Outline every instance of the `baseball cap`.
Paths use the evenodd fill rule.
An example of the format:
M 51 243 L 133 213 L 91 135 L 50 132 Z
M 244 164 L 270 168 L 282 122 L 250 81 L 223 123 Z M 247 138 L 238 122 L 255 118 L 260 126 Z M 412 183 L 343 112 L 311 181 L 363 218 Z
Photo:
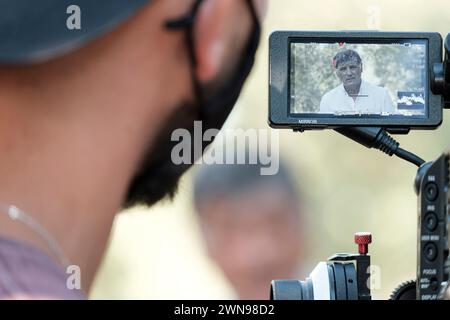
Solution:
M 152 0 L 40 0 L 36 1 L 24 0 L 0 0 L 0 64 L 21 64 L 45 61 L 69 53 L 99 36 L 110 31 L 125 21 L 142 7 Z M 69 28 L 68 21 L 73 13 L 79 14 L 79 28 Z

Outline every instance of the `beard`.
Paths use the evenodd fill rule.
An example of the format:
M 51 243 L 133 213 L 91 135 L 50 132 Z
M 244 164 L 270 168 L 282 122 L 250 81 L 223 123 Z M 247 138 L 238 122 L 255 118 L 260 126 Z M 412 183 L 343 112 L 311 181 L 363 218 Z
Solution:
M 126 197 L 122 207 L 126 209 L 139 205 L 150 206 L 167 197 L 171 199 L 175 196 L 180 178 L 192 165 L 197 160 L 195 156 L 194 143 L 191 143 L 191 164 L 174 164 L 171 157 L 173 148 L 180 143 L 178 140 L 172 141 L 171 137 L 173 132 L 178 129 L 186 129 L 192 138 L 194 135 L 194 122 L 202 120 L 200 106 L 192 102 L 184 101 L 174 108 L 172 113 L 166 121 L 167 125 L 157 134 L 154 145 L 150 145 L 138 170 L 131 183 Z M 204 98 L 209 99 L 219 94 L 227 84 L 232 76 L 232 71 L 236 68 L 226 68 L 218 78 L 202 86 L 201 91 L 207 93 Z M 220 129 L 231 111 L 231 109 L 225 109 L 215 114 L 213 121 L 204 121 L 203 131 L 211 128 Z M 210 142 L 203 141 L 202 152 L 214 141 L 214 136 Z
M 125 209 L 138 205 L 150 206 L 167 196 L 173 198 L 176 192 L 179 179 L 192 165 L 195 161 L 194 143 L 191 143 L 191 164 L 174 164 L 171 157 L 172 150 L 180 142 L 171 140 L 173 132 L 177 129 L 186 129 L 193 138 L 195 121 L 203 121 L 203 130 L 215 128 L 220 130 L 237 100 L 245 81 L 249 74 L 254 62 L 254 57 L 258 46 L 260 32 L 258 22 L 251 35 L 246 47 L 239 50 L 241 54 L 234 56 L 214 80 L 199 86 L 197 91 L 197 103 L 189 102 L 184 102 L 173 108 L 174 111 L 166 122 L 167 124 L 156 137 L 156 143 L 149 147 L 138 171 L 131 183 L 123 206 Z M 214 139 L 209 142 L 202 141 L 202 153 Z M 198 89 L 203 94 L 200 101 Z
M 140 167 L 130 185 L 123 207 L 125 209 L 138 205 L 150 206 L 167 196 L 173 198 L 176 192 L 179 181 L 183 173 L 189 169 L 192 164 L 182 164 L 178 165 L 174 164 L 171 158 L 171 153 L 174 146 L 180 142 L 171 140 L 172 132 L 177 129 L 182 128 L 186 129 L 193 137 L 194 125 L 194 121 L 198 120 L 198 107 L 192 103 L 184 102 L 173 109 L 174 111 L 167 120 L 167 124 L 159 133 L 156 138 L 156 144 L 148 148 Z
M 123 209 L 127 209 L 139 205 L 150 206 L 166 197 L 173 198 L 177 190 L 178 183 L 181 177 L 192 165 L 197 159 L 195 157 L 194 143 L 191 143 L 191 164 L 174 164 L 171 157 L 173 148 L 181 142 L 171 140 L 173 132 L 178 129 L 186 129 L 192 138 L 194 135 L 194 121 L 203 121 L 203 131 L 213 128 L 220 130 L 232 109 L 234 103 L 230 104 L 231 108 L 225 108 L 216 112 L 213 117 L 202 119 L 200 104 L 186 101 L 173 108 L 172 113 L 166 121 L 167 125 L 160 131 L 156 138 L 156 143 L 149 147 L 139 168 L 129 187 L 128 192 L 123 205 Z M 230 68 L 225 68 L 216 79 L 206 84 L 201 86 L 201 91 L 207 94 L 204 97 L 207 101 L 216 97 L 221 97 L 224 90 L 233 78 L 233 73 L 237 70 L 237 66 Z M 208 146 L 215 140 L 213 136 L 211 141 L 202 141 L 202 154 Z

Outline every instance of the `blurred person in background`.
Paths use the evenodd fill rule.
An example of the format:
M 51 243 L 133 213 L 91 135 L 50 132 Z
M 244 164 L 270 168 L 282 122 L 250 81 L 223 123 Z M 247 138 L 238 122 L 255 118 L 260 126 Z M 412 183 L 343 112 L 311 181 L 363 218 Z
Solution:
M 298 193 L 285 167 L 281 164 L 278 174 L 271 176 L 261 176 L 259 165 L 220 165 L 203 165 L 194 178 L 194 202 L 209 255 L 217 264 L 233 287 L 239 299 L 261 300 L 268 299 L 271 280 L 279 279 L 295 279 L 300 277 L 300 267 L 305 254 L 305 246 L 302 240 L 303 217 Z
M 171 134 L 174 129 L 185 128 L 192 132 L 195 120 L 203 120 L 203 127 L 220 129 L 235 103 L 252 66 L 260 35 L 260 24 L 266 5 L 266 0 L 166 0 L 162 1 L 142 0 L 42 0 L 31 3 L 27 0 L 0 0 L 0 178 L 0 298 L 84 298 L 88 292 L 103 256 L 114 218 L 119 210 L 139 204 L 151 205 L 167 195 L 173 195 L 179 178 L 191 165 L 176 166 L 171 160 Z M 81 285 L 70 287 L 66 284 L 69 276 L 80 276 Z

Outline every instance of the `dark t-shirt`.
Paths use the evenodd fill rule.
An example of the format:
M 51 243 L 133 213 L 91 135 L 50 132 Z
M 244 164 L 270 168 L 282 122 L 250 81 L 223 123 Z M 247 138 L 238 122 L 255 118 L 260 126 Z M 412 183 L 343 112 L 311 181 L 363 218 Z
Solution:
M 72 290 L 67 287 L 67 275 L 62 268 L 57 265 L 51 258 L 44 253 L 32 247 L 17 241 L 3 238 L 0 237 L 0 299 L 86 299 L 82 290 Z

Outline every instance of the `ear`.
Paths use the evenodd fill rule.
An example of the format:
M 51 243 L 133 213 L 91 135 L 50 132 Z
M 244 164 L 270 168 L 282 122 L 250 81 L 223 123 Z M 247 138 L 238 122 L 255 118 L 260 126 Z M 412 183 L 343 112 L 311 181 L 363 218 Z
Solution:
M 250 31 L 251 20 L 247 10 L 245 1 L 227 0 L 209 0 L 202 3 L 199 10 L 195 26 L 194 34 L 197 62 L 197 77 L 202 82 L 207 82 L 217 77 L 223 66 L 230 58 L 237 46 L 236 41 L 244 43 L 246 41 L 237 38 L 237 34 L 241 37 L 245 37 L 247 27 Z

